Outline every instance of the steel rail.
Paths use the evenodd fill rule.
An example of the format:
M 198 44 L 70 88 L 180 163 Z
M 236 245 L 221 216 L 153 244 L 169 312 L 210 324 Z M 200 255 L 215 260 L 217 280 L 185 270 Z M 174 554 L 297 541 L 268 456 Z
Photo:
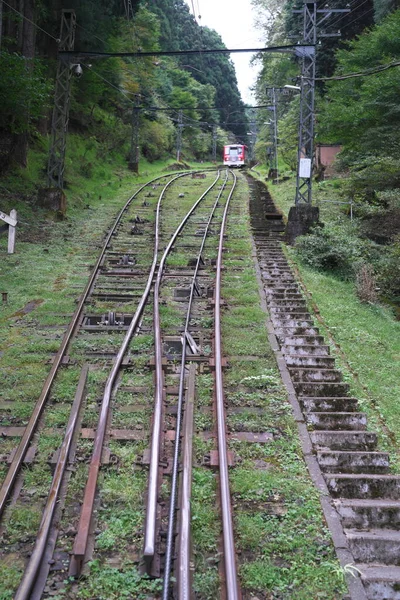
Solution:
M 182 413 L 184 398 L 185 376 L 185 368 L 187 357 L 186 351 L 192 305 L 196 288 L 196 281 L 202 258 L 202 255 L 213 217 L 227 183 L 229 172 L 227 170 L 225 179 L 214 204 L 204 231 L 191 283 L 187 310 L 186 315 L 184 331 L 181 339 L 182 343 L 182 354 L 178 396 L 177 413 L 177 417 L 175 429 L 175 440 L 172 473 L 167 537 L 162 599 L 168 600 L 171 567 L 174 544 L 175 512 L 177 492 L 179 461 Z M 190 577 L 188 560 L 184 568 L 178 567 L 180 575 L 179 581 L 180 589 L 184 595 L 182 596 L 178 595 L 179 598 L 188 598 L 189 589 L 185 586 L 189 585 Z M 185 519 L 185 522 L 190 522 L 190 507 L 186 501 L 185 507 L 185 511 L 189 510 L 189 515 L 183 516 L 184 509 L 181 506 L 181 517 Z M 187 497 L 187 478 L 184 486 L 186 490 L 185 497 Z M 183 544 L 187 547 L 186 532 Z
M 177 596 L 178 600 L 192 600 L 194 593 L 192 588 L 190 563 L 191 549 L 191 498 L 192 476 L 193 436 L 196 365 L 191 364 L 189 371 L 185 415 L 182 456 L 182 475 L 179 531 L 177 543 L 177 554 L 178 568 L 176 569 L 177 587 Z
M 220 234 L 216 272 L 215 293 L 215 341 L 214 345 L 215 373 L 215 387 L 217 422 L 218 453 L 219 459 L 220 489 L 221 507 L 223 531 L 224 560 L 226 584 L 226 600 L 240 600 L 240 590 L 237 575 L 230 494 L 229 483 L 225 415 L 222 364 L 221 327 L 220 305 L 221 301 L 221 280 L 223 245 L 223 239 L 230 201 L 238 179 L 233 172 L 234 183 L 225 206 Z
M 50 490 L 37 537 L 35 545 L 14 600 L 23 600 L 29 597 L 32 588 L 38 572 L 48 539 L 48 535 L 56 506 L 57 500 L 63 477 L 68 461 L 69 452 L 74 434 L 81 406 L 89 368 L 85 365 L 82 370 L 66 430 L 65 436 L 61 447 Z
M 56 375 L 69 344 L 79 322 L 82 312 L 83 307 L 85 303 L 99 271 L 104 255 L 115 230 L 124 214 L 131 203 L 142 190 L 153 182 L 166 177 L 171 176 L 171 174 L 167 174 L 153 179 L 142 186 L 130 197 L 119 213 L 107 236 L 97 261 L 83 293 L 80 298 L 76 309 L 69 324 L 60 347 L 55 357 L 49 373 L 46 379 L 39 397 L 35 405 L 31 416 L 25 428 L 24 432 L 0 490 L 0 517 L 4 510 L 16 478 L 20 470 L 28 448 L 34 434 Z
M 77 409 L 74 402 L 71 411 L 63 442 L 61 448 L 48 498 L 34 549 L 15 598 L 17 600 L 24 600 L 29 598 L 32 589 L 35 583 L 46 546 L 50 530 L 52 520 L 68 458 L 68 453 L 79 410 Z M 111 238 L 115 231 L 124 213 L 129 207 L 134 198 L 145 188 L 160 179 L 171 176 L 173 174 L 168 174 L 153 179 L 139 188 L 128 200 L 117 216 L 103 246 L 102 250 L 83 294 L 76 312 L 79 311 L 78 320 L 85 301 L 93 285 Z M 188 173 L 184 173 L 173 177 L 167 186 L 180 177 Z M 69 343 L 73 330 L 68 340 Z M 64 351 L 68 345 L 66 343 Z
M 132 337 L 136 330 L 151 289 L 156 269 L 158 256 L 159 244 L 160 209 L 162 200 L 168 187 L 179 178 L 187 174 L 183 173 L 176 176 L 167 183 L 161 193 L 157 205 L 155 229 L 155 237 L 153 259 L 145 289 L 132 320 L 126 333 L 106 382 L 94 444 L 84 496 L 78 529 L 73 548 L 73 557 L 76 562 L 76 568 L 80 571 L 86 552 L 97 485 L 98 475 L 101 464 L 101 458 L 113 387 L 123 359 Z
M 193 212 L 204 198 L 216 184 L 220 177 L 220 171 L 218 170 L 217 177 L 210 187 L 206 190 L 194 204 L 182 221 L 176 230 L 167 246 L 161 259 L 154 288 L 154 302 L 153 315 L 155 358 L 155 390 L 153 422 L 149 474 L 149 481 L 146 508 L 145 530 L 143 555 L 149 569 L 155 553 L 157 499 L 158 493 L 158 478 L 160 447 L 160 438 L 162 423 L 162 416 L 163 394 L 164 381 L 162 363 L 162 349 L 159 308 L 159 300 L 160 286 L 165 263 L 167 257 L 177 237 Z

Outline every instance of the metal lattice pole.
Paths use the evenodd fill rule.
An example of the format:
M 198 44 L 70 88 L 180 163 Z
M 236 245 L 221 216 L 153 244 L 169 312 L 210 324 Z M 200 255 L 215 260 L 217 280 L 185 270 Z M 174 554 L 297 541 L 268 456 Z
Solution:
M 317 7 L 316 2 L 308 2 L 304 4 L 303 12 L 304 24 L 303 38 L 304 42 L 315 47 L 303 50 L 301 75 L 300 110 L 299 138 L 298 147 L 298 167 L 297 174 L 295 204 L 306 203 L 311 204 L 312 200 L 312 168 L 314 148 L 314 127 L 315 93 L 315 80 L 316 58 L 315 48 L 317 37 Z
M 66 61 L 58 60 L 51 131 L 51 141 L 47 175 L 49 187 L 63 188 L 65 161 L 66 140 L 68 127 L 71 80 L 72 73 L 70 63 Z M 59 50 L 65 50 L 70 51 L 74 49 L 76 22 L 75 10 L 62 10 Z
M 213 125 L 212 134 L 212 160 L 215 164 L 216 160 L 217 142 L 217 126 L 215 125 Z
M 272 113 L 272 119 L 270 124 L 271 128 L 271 135 L 272 143 L 270 155 L 270 175 L 273 179 L 278 178 L 278 123 L 277 100 L 277 91 L 280 91 L 280 88 L 277 89 L 275 87 L 267 88 L 268 93 L 273 104 L 267 107 Z
M 295 204 L 306 203 L 312 205 L 312 176 L 314 156 L 315 96 L 316 49 L 317 39 L 321 37 L 333 37 L 340 36 L 340 33 L 327 33 L 319 31 L 321 26 L 332 14 L 350 12 L 350 9 L 317 9 L 317 2 L 304 0 L 304 6 L 302 10 L 295 10 L 294 13 L 303 14 L 303 41 L 304 47 L 295 51 L 296 55 L 302 58 L 300 102 L 300 115 L 298 157 L 298 169 L 297 174 Z
M 179 109 L 178 118 L 177 140 L 177 151 L 176 158 L 177 162 L 180 162 L 181 158 L 182 135 L 182 130 L 184 126 L 183 123 L 183 111 Z
M 140 108 L 138 104 L 139 102 L 139 96 L 137 96 L 135 103 L 132 110 L 132 122 L 131 145 L 129 161 L 129 168 L 133 171 L 138 174 L 139 172 L 139 161 L 140 151 L 139 146 L 140 124 Z

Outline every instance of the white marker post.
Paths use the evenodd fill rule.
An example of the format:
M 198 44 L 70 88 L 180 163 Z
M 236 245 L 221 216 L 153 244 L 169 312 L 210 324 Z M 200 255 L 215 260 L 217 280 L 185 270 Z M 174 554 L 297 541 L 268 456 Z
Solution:
M 9 233 L 8 234 L 8 254 L 14 253 L 15 247 L 16 230 L 17 220 L 17 212 L 14 208 L 10 212 L 10 216 L 0 211 L 0 219 L 4 221 L 8 226 Z

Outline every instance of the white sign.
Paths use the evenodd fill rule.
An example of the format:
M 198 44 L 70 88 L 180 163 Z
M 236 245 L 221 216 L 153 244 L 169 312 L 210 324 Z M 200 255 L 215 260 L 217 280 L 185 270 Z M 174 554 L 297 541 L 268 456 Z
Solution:
M 16 226 L 17 222 L 16 218 L 13 218 L 11 215 L 9 216 L 1 211 L 0 212 L 0 219 L 4 221 L 9 225 L 10 225 L 14 227 Z
M 311 176 L 311 162 L 312 162 L 310 158 L 301 158 L 299 164 L 299 177 L 304 178 L 310 178 Z

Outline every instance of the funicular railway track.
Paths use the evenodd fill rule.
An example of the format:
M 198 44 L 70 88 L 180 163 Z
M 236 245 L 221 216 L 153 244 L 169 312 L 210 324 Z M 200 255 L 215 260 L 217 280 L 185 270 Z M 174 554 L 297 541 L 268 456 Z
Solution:
M 226 172 L 207 177 L 202 193 L 189 201 L 173 225 L 163 220 L 162 210 L 168 194 L 178 195 L 174 185 L 185 181 L 183 174 L 150 182 L 135 194 L 131 213 L 126 204 L 106 238 L 105 245 L 68 329 L 74 340 L 63 343 L 52 367 L 77 364 L 82 369 L 62 442 L 53 448 L 54 479 L 45 496 L 37 498 L 44 516 L 34 549 L 30 541 L 23 551 L 27 567 L 15 598 L 48 598 L 62 586 L 66 571 L 75 576 L 96 553 L 96 524 L 101 518 L 101 488 L 124 458 L 123 444 L 137 445 L 129 468 L 145 483 L 146 502 L 138 529 L 146 531 L 136 561 L 153 577 L 163 579 L 162 598 L 194 598 L 191 541 L 191 497 L 196 384 L 198 373 L 212 372 L 214 384 L 212 413 L 216 416 L 214 432 L 204 431 L 218 443 L 214 464 L 219 470 L 219 501 L 216 509 L 222 522 L 220 598 L 241 599 L 229 487 L 222 349 L 220 328 L 221 284 L 224 229 L 236 178 Z M 388 454 L 377 451 L 377 435 L 367 430 L 366 418 L 351 396 L 311 315 L 281 246 L 284 224 L 266 192 L 250 182 L 253 234 L 266 308 L 269 313 L 269 335 L 296 420 L 306 464 L 321 495 L 324 512 L 342 568 L 349 570 L 348 581 L 350 599 L 397 600 L 399 596 L 399 478 L 389 474 Z M 27 434 L 14 454 L 1 496 L 3 516 L 7 521 L 9 505 L 24 497 L 22 465 L 28 449 Z M 34 453 L 40 442 L 37 435 L 46 430 L 46 404 L 52 401 L 52 383 L 47 380 L 36 408 L 37 421 L 29 436 Z M 201 320 L 213 308 L 213 329 L 202 329 Z M 68 490 L 75 482 L 81 478 L 78 494 L 71 499 Z M 243 432 L 245 438 L 260 441 L 263 435 Z M 106 372 L 95 387 L 92 379 Z M 88 338 L 101 340 L 94 346 L 87 343 Z
M 79 358 L 83 364 L 79 382 L 62 443 L 56 454 L 54 475 L 43 510 L 43 516 L 35 546 L 27 550 L 27 566 L 15 599 L 46 597 L 46 585 L 57 548 L 57 538 L 65 506 L 71 467 L 79 454 L 80 435 L 94 440 L 90 458 L 86 453 L 85 460 L 89 465 L 78 521 L 75 508 L 74 544 L 70 550 L 69 573 L 76 576 L 93 552 L 93 514 L 98 506 L 97 485 L 101 464 L 107 464 L 112 457 L 104 443 L 112 438 L 125 440 L 136 439 L 136 431 L 112 429 L 112 412 L 110 406 L 123 378 L 120 368 L 129 364 L 129 348 L 132 337 L 154 333 L 154 401 L 143 558 L 150 574 L 164 577 L 163 599 L 171 595 L 170 575 L 172 570 L 177 580 L 179 597 L 192 598 L 190 545 L 191 438 L 193 433 L 193 402 L 197 364 L 210 363 L 210 355 L 202 356 L 204 343 L 190 325 L 195 299 L 213 295 L 213 277 L 216 281 L 214 296 L 216 329 L 213 337 L 216 409 L 218 416 L 218 443 L 222 515 L 225 553 L 226 597 L 233 600 L 239 597 L 235 560 L 227 472 L 225 428 L 223 400 L 220 328 L 220 284 L 224 228 L 230 201 L 237 179 L 227 171 L 224 176 L 218 172 L 212 182 L 193 204 L 171 236 L 165 229 L 161 235 L 162 200 L 174 183 L 186 175 L 159 178 L 140 188 L 124 206 L 107 236 L 103 248 L 56 356 L 32 416 L 15 453 L 1 491 L 1 512 L 7 518 L 7 501 L 16 502 L 23 485 L 15 486 L 22 477 L 21 468 L 32 441 L 36 443 L 43 425 L 46 407 L 58 371 L 63 364 L 69 363 L 73 340 L 85 335 L 103 331 L 125 333 L 123 341 L 114 351 L 102 348 Z M 167 453 L 164 437 L 166 409 L 165 402 L 165 342 L 160 325 L 160 288 L 164 274 L 176 282 L 177 275 L 164 270 L 167 258 L 194 218 L 198 219 L 195 233 L 189 232 L 188 238 L 197 242 L 188 246 L 189 263 L 193 268 L 183 267 L 178 275 L 180 287 L 188 301 L 184 323 L 177 332 L 181 339 L 181 362 L 179 378 L 177 407 L 172 407 L 175 447 L 170 457 L 172 466 L 171 499 L 168 520 L 160 516 L 159 494 L 164 475 L 160 462 Z M 97 427 L 84 429 L 86 417 L 82 415 L 89 387 L 88 378 L 93 367 L 88 363 L 92 359 L 112 361 L 107 379 L 103 385 Z M 137 253 L 149 243 L 149 236 L 143 235 L 145 229 L 151 229 L 151 212 L 156 207 L 147 198 L 154 198 L 157 185 L 164 186 L 157 202 L 152 259 L 138 260 Z M 115 303 L 118 307 L 134 298 L 137 309 L 132 316 L 112 310 L 90 315 L 87 310 L 93 303 L 97 310 Z M 186 399 L 182 440 L 184 469 L 179 492 L 180 506 L 176 540 L 175 516 L 178 488 L 182 419 Z M 220 231 L 218 249 L 207 250 L 208 236 Z M 168 533 L 164 550 L 160 525 L 168 521 Z M 153 282 L 154 286 L 152 318 L 146 312 Z M 210 202 L 211 193 L 219 183 L 218 196 Z M 135 199 L 134 217 L 128 210 Z M 65 551 L 57 553 L 64 556 L 63 567 L 67 568 Z M 210 252 L 215 254 L 214 258 L 204 258 Z M 161 246 L 166 249 L 159 261 Z M 174 561 L 175 548 L 179 560 Z

